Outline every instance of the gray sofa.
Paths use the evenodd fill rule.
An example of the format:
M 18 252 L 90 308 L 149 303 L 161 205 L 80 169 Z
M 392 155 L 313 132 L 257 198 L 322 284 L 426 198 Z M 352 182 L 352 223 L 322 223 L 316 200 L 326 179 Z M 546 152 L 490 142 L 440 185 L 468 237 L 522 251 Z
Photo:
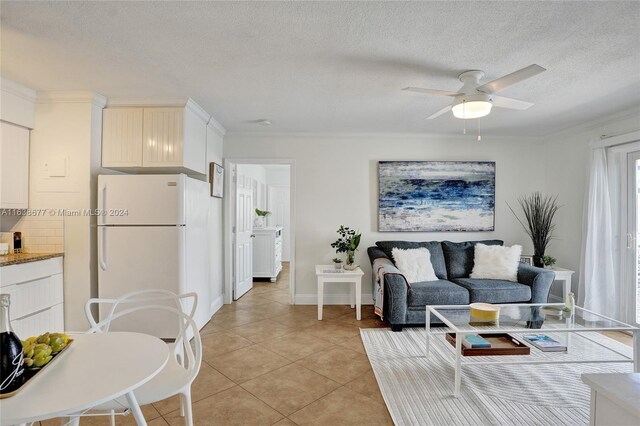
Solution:
M 374 246 L 368 248 L 368 254 L 372 264 L 377 258 L 388 264 L 385 270 L 393 272 L 384 275 L 384 299 L 383 316 L 391 325 L 393 331 L 401 331 L 404 325 L 416 325 L 425 324 L 425 305 L 461 305 L 478 302 L 501 304 L 506 303 L 546 303 L 555 275 L 553 271 L 535 267 L 521 263 L 518 269 L 518 282 L 487 279 L 473 279 L 469 277 L 474 265 L 474 252 L 475 244 L 480 243 L 488 245 L 504 245 L 502 240 L 485 240 L 456 243 L 448 241 L 438 242 L 380 241 Z M 421 282 L 414 283 L 409 286 L 405 279 L 395 267 L 391 253 L 394 247 L 406 249 L 423 247 L 429 250 L 437 281 Z M 441 322 L 432 315 L 431 322 L 436 324 Z

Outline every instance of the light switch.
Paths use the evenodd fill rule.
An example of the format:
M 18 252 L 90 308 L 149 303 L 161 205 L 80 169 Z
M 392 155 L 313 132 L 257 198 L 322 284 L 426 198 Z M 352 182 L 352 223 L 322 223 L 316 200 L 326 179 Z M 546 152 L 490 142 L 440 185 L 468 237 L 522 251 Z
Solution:
M 48 174 L 49 177 L 65 177 L 67 172 L 67 156 L 50 156 L 47 164 Z

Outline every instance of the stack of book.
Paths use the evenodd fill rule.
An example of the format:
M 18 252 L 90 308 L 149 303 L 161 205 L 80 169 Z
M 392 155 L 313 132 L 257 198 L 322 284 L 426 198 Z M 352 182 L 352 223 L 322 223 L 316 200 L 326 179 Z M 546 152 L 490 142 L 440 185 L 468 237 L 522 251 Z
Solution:
M 468 334 L 463 337 L 461 344 L 466 348 L 475 349 L 483 349 L 492 347 L 491 343 L 486 339 L 478 335 Z

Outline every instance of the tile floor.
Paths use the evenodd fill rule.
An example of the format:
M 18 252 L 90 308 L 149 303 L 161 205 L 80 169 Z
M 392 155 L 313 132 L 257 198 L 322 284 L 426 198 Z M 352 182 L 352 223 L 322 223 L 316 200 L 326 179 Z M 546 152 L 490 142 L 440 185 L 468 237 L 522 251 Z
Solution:
M 323 322 L 317 321 L 317 307 L 305 305 L 289 306 L 289 274 L 287 265 L 275 283 L 262 281 L 254 283 L 254 288 L 235 303 L 224 306 L 201 332 L 203 344 L 203 363 L 199 374 L 192 387 L 194 422 L 199 425 L 392 425 L 359 335 L 359 327 L 387 327 L 373 313 L 372 306 L 363 306 L 362 321 L 356 321 L 354 311 L 348 306 L 325 306 Z M 176 397 L 142 408 L 149 426 L 184 425 L 183 418 L 179 416 L 179 403 Z M 108 420 L 103 417 L 82 419 L 82 425 L 108 425 Z M 132 416 L 117 417 L 117 425 L 135 425 Z M 630 345 L 631 338 L 620 333 L 608 333 L 609 336 Z M 40 423 L 44 426 L 60 424 L 56 419 Z
M 289 305 L 289 277 L 288 264 L 286 264 L 276 283 L 265 281 L 254 282 L 254 288 L 235 303 L 223 306 L 201 333 L 203 345 L 203 363 L 199 374 L 192 387 L 194 422 L 197 426 L 220 425 L 392 425 L 359 335 L 359 327 L 386 327 L 384 323 L 374 316 L 372 306 L 362 306 L 362 321 L 355 321 L 355 311 L 348 306 L 325 305 L 323 322 L 317 321 L 317 306 Z M 184 420 L 179 414 L 179 402 L 176 397 L 142 408 L 149 426 L 184 425 Z M 103 417 L 81 419 L 81 425 L 108 425 L 108 419 Z M 116 425 L 136 425 L 132 416 L 117 417 Z M 59 420 L 41 422 L 41 426 L 60 425 Z

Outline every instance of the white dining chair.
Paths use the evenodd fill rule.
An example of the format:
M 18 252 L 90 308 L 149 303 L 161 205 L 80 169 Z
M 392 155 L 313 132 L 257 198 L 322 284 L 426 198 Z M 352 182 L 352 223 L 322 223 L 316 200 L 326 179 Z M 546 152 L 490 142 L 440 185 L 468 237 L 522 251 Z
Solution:
M 167 364 L 159 374 L 133 392 L 140 405 L 154 403 L 176 395 L 180 395 L 181 414 L 185 420 L 185 425 L 193 426 L 191 395 L 191 385 L 199 372 L 202 360 L 202 347 L 199 331 L 193 319 L 197 303 L 197 296 L 194 292 L 178 295 L 167 290 L 143 290 L 126 294 L 116 299 L 93 298 L 85 304 L 85 312 L 91 325 L 89 333 L 108 332 L 111 322 L 128 315 L 154 311 L 174 314 L 178 325 L 176 339 L 168 344 L 172 355 Z M 97 410 L 109 410 L 111 417 L 111 425 L 115 424 L 115 410 L 130 408 L 125 398 L 120 398 L 93 408 Z M 108 313 L 102 321 L 97 322 L 92 313 L 92 308 L 96 305 L 108 306 Z M 188 313 L 184 313 L 184 305 L 191 301 L 191 308 Z

